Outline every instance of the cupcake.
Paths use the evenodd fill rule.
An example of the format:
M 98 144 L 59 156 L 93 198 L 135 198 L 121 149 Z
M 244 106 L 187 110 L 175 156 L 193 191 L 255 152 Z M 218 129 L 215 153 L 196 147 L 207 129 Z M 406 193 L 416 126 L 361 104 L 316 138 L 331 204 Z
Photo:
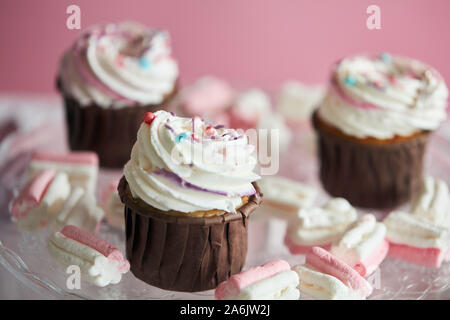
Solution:
M 409 200 L 412 194 L 416 193 L 422 185 L 424 156 L 429 135 L 446 119 L 448 90 L 443 79 L 436 70 L 418 61 L 407 58 L 382 54 L 375 56 L 359 56 L 343 59 L 335 65 L 328 90 L 318 109 L 313 115 L 313 123 L 318 136 L 320 167 L 320 179 L 324 187 L 332 196 L 345 198 L 356 206 L 381 209 L 393 208 Z
M 71 150 L 91 150 L 97 152 L 100 160 L 100 165 L 106 167 L 122 167 L 128 159 L 142 116 L 147 112 L 165 108 L 177 91 L 178 67 L 176 62 L 171 56 L 171 50 L 168 32 L 156 29 L 149 29 L 136 23 L 124 22 L 116 24 L 95 25 L 82 33 L 62 57 L 57 78 L 58 89 L 63 95 L 68 132 L 68 141 Z
M 244 264 L 247 250 L 247 236 L 248 218 L 260 204 L 262 196 L 255 181 L 260 177 L 252 172 L 257 162 L 252 155 L 254 149 L 248 142 L 247 136 L 238 134 L 236 130 L 206 124 L 199 118 L 181 118 L 165 111 L 146 114 L 137 134 L 137 140 L 132 149 L 131 157 L 124 168 L 124 174 L 118 186 L 119 195 L 125 206 L 126 254 L 131 264 L 131 270 L 136 277 L 151 285 L 168 290 L 191 292 L 212 289 L 232 275 L 240 272 Z

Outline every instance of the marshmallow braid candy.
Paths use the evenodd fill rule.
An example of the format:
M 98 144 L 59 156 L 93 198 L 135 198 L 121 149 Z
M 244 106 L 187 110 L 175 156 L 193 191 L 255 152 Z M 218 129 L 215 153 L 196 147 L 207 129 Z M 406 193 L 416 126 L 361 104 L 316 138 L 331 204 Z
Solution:
M 315 189 L 293 180 L 279 176 L 264 176 L 258 183 L 264 195 L 264 201 L 262 207 L 267 207 L 267 209 L 274 213 L 275 216 L 288 219 L 297 213 L 299 209 L 311 207 L 317 196 L 317 192 Z
M 58 230 L 67 225 L 73 225 L 86 231 L 95 233 L 99 230 L 104 214 L 103 210 L 97 205 L 95 196 L 84 189 L 80 187 L 75 187 L 70 194 L 64 203 L 60 211 L 56 215 L 51 224 L 54 230 Z
M 13 220 L 17 221 L 18 227 L 23 230 L 32 231 L 37 231 L 45 227 L 55 216 L 59 211 L 70 193 L 71 189 L 68 178 L 67 173 L 57 173 L 52 170 L 44 170 L 31 179 L 14 200 L 12 206 L 12 212 Z
M 295 217 L 294 216 L 288 226 L 284 242 L 292 254 L 304 254 L 308 252 L 312 246 L 318 246 L 329 249 L 332 242 L 340 238 L 348 226 L 357 219 L 356 209 L 352 207 L 348 201 L 342 198 L 333 198 L 324 207 L 317 207 L 300 209 Z
M 102 206 L 105 213 L 105 218 L 108 223 L 113 226 L 118 228 L 125 229 L 124 206 L 120 199 L 117 188 L 118 188 L 119 180 L 112 180 L 102 192 Z
M 442 227 L 450 228 L 450 196 L 448 186 L 443 180 L 437 179 L 430 176 L 425 177 L 422 189 L 418 196 L 413 201 L 413 205 L 412 214 L 423 218 L 432 223 Z
M 327 251 L 319 247 L 313 247 L 310 252 L 306 255 L 306 261 L 304 265 L 298 265 L 291 268 L 299 275 L 299 289 L 301 293 L 316 299 L 329 300 L 355 300 L 364 299 L 370 295 L 373 289 L 369 282 L 362 277 L 357 271 Z
M 61 231 L 53 234 L 49 240 L 48 247 L 50 254 L 60 263 L 64 266 L 76 265 L 80 267 L 81 272 L 86 275 L 88 280 L 98 286 L 103 287 L 112 284 L 116 284 L 120 282 L 122 275 L 129 271 L 130 265 L 118 249 L 108 242 L 92 234 L 74 226 L 65 226 Z
M 411 263 L 433 268 L 439 268 L 444 260 L 450 253 L 450 240 L 449 229 L 432 223 L 422 217 L 408 213 L 399 211 L 394 211 L 385 218 L 383 222 L 387 229 L 386 237 L 389 242 L 389 250 L 388 255 Z
M 67 173 L 71 187 L 83 187 L 87 192 L 94 193 L 97 182 L 98 170 L 98 155 L 94 152 L 71 152 L 63 154 L 59 154 L 44 152 L 34 152 L 29 165 L 29 175 L 31 179 L 37 174 L 45 170 L 53 170 L 57 172 L 63 172 Z
M 300 296 L 297 286 L 299 282 L 297 274 L 290 269 L 289 263 L 283 260 L 273 260 L 261 266 L 252 268 L 232 276 L 227 280 L 219 284 L 215 291 L 215 298 L 218 300 L 298 300 Z
M 355 269 L 361 276 L 366 277 L 373 273 L 379 265 L 385 258 L 389 249 L 389 243 L 385 240 L 386 228 L 384 224 L 376 221 L 375 215 L 370 214 L 366 214 L 351 225 L 350 225 L 341 238 L 333 243 L 330 252 L 335 256 Z

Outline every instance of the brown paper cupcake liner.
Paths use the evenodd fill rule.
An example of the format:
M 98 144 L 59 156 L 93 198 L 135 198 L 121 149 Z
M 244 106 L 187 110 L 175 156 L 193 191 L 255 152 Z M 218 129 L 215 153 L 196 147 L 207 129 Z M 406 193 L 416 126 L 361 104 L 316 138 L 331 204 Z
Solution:
M 66 94 L 59 87 L 63 96 L 65 108 L 65 115 L 67 126 L 67 136 L 70 149 L 76 151 L 89 150 L 98 153 L 100 165 L 104 167 L 121 168 L 129 159 L 132 147 L 136 140 L 136 134 L 143 119 L 143 115 L 147 112 L 154 112 L 161 109 L 166 109 L 167 104 L 172 100 L 176 93 L 177 89 L 168 95 L 161 104 L 131 107 L 126 107 L 118 109 L 108 108 L 103 108 L 97 105 L 93 104 L 85 106 L 81 106 L 78 101 Z
M 336 135 L 323 129 L 316 112 L 313 116 L 313 123 L 318 135 L 318 153 L 320 165 L 320 179 L 325 190 L 332 196 L 345 198 L 353 205 L 366 208 L 379 209 L 391 209 L 404 203 L 410 199 L 412 195 L 420 189 L 423 179 L 424 156 L 430 132 L 423 132 L 409 139 L 403 139 L 399 142 L 387 143 L 369 143 L 359 142 Z
M 247 250 L 247 236 L 248 218 L 262 202 L 262 195 L 258 187 L 254 184 L 257 193 L 250 197 L 249 201 L 239 209 L 236 214 L 229 213 L 219 216 L 200 218 L 185 217 L 162 212 L 132 197 L 125 177 L 122 177 L 118 187 L 120 197 L 125 206 L 126 240 L 126 254 L 131 266 L 132 273 L 138 278 L 151 285 L 168 290 L 188 292 L 194 292 L 212 289 L 232 275 L 240 272 L 245 262 Z

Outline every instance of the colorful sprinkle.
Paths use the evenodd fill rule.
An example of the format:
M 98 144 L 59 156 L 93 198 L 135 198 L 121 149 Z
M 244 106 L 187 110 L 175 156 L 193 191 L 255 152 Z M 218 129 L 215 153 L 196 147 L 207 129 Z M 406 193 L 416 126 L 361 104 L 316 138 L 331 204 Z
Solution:
M 166 123 L 164 126 L 170 131 L 175 134 L 175 132 L 173 128 L 169 125 Z
M 209 136 L 213 136 L 216 132 L 215 128 L 212 126 L 207 126 L 205 130 L 206 135 Z
M 179 143 L 188 138 L 190 136 L 186 133 L 182 133 L 175 137 L 175 141 Z
M 145 112 L 143 119 L 146 124 L 151 125 L 151 124 L 156 117 L 152 112 L 147 112 L 146 114 Z
M 200 141 L 199 137 L 194 133 L 193 134 L 192 132 L 191 137 L 194 141 Z
M 348 85 L 353 86 L 356 84 L 356 80 L 355 78 L 351 76 L 347 76 L 345 79 L 345 83 Z
M 381 60 L 385 62 L 386 63 L 391 63 L 392 59 L 390 55 L 387 53 L 382 53 L 380 56 Z
M 143 69 L 149 69 L 151 65 L 151 62 L 147 59 L 144 57 L 143 57 L 139 59 L 139 66 Z

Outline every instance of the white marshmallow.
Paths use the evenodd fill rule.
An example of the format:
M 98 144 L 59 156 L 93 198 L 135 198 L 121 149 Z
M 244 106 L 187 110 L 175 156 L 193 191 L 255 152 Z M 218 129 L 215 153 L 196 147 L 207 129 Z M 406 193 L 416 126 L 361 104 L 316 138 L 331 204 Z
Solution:
M 435 224 L 440 226 L 450 228 L 450 196 L 447 184 L 442 180 L 427 176 L 424 180 L 422 191 L 419 195 L 413 202 L 412 214 L 422 217 Z
M 237 296 L 227 298 L 233 300 L 296 300 L 300 298 L 300 293 L 297 288 L 299 281 L 298 274 L 290 270 L 275 274 L 271 277 L 270 277 L 257 282 L 241 290 L 241 291 Z
M 64 202 L 70 194 L 71 189 L 68 178 L 67 173 L 58 173 L 49 185 L 41 201 L 37 207 L 30 210 L 26 216 L 18 221 L 18 225 L 20 229 L 32 231 L 37 230 L 43 227 L 52 220 L 57 213 L 62 207 Z
M 335 277 L 318 271 L 311 266 L 304 264 L 306 265 L 298 265 L 293 267 L 293 269 L 299 276 L 299 288 L 302 293 L 316 299 L 329 300 L 360 300 L 365 299 L 363 294 L 346 286 L 342 281 Z
M 280 214 L 286 217 L 292 216 L 301 208 L 310 208 L 317 196 L 317 192 L 315 189 L 293 180 L 288 179 L 280 176 L 264 176 L 258 183 L 264 195 L 264 201 L 262 206 L 268 206 L 275 211 L 276 214 Z
M 422 217 L 399 211 L 394 211 L 385 218 L 383 222 L 387 229 L 386 238 L 391 242 L 421 248 L 442 248 L 444 249 L 449 247 L 450 240 L 448 228 L 443 228 L 432 223 Z
M 80 187 L 76 187 L 67 199 L 55 219 L 53 225 L 56 230 L 66 225 L 73 225 L 90 232 L 94 232 L 104 216 L 103 210 L 98 206 L 97 206 L 95 197 Z
M 366 214 L 350 226 L 345 232 L 341 239 L 334 242 L 330 252 L 348 264 L 352 266 L 364 260 L 380 246 L 384 239 L 386 234 L 386 228 L 384 224 L 376 221 L 375 215 L 370 214 Z
M 288 235 L 293 242 L 300 245 L 325 245 L 334 241 L 340 237 L 349 225 L 355 221 L 357 217 L 356 209 L 351 206 L 348 201 L 342 198 L 334 198 L 327 203 L 323 208 L 316 207 L 307 209 L 300 209 L 288 228 Z

